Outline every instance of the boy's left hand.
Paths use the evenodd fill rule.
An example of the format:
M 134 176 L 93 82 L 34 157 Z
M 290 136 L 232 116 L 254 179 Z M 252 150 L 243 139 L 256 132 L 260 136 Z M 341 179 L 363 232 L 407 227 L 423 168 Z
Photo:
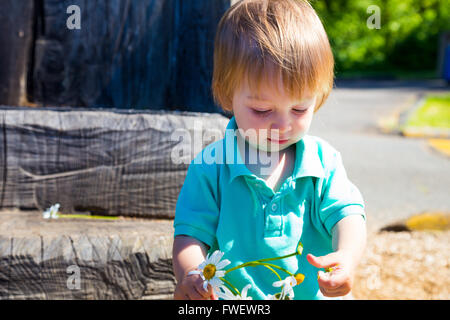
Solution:
M 351 291 L 354 277 L 354 272 L 353 261 L 350 255 L 342 251 L 337 251 L 327 255 L 318 257 L 311 254 L 308 254 L 306 258 L 310 264 L 318 268 L 332 268 L 331 272 L 318 271 L 318 282 L 320 290 L 324 296 L 331 297 L 337 297 L 346 295 Z

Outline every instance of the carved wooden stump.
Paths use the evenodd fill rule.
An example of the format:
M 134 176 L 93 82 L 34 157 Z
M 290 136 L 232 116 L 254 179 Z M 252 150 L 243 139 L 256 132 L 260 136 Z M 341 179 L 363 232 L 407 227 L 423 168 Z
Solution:
M 54 219 L 43 219 L 41 212 L 31 211 L 10 211 L 0 211 L 0 299 L 171 299 L 175 285 L 175 279 L 172 272 L 172 260 L 171 256 L 173 236 L 172 220 L 148 220 L 132 218 L 122 218 L 113 221 L 64 218 Z

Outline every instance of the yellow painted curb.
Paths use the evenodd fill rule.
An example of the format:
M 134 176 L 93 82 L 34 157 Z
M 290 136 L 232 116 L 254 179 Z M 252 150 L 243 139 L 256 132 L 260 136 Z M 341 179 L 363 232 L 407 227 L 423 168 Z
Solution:
M 400 115 L 410 109 L 412 105 L 416 104 L 418 99 L 416 95 L 412 95 L 407 98 L 402 104 L 393 110 L 390 114 L 380 117 L 377 121 L 377 125 L 381 132 L 387 134 L 398 132 L 400 123 L 399 124 Z
M 407 219 L 406 226 L 411 230 L 450 230 L 450 213 L 434 212 L 425 212 L 427 213 L 420 214 Z
M 450 156 L 450 139 L 429 139 L 428 142 L 429 145 L 438 151 L 448 156 Z
M 423 127 L 412 127 L 408 126 L 408 127 L 399 128 L 403 136 L 410 138 L 419 138 L 440 139 L 448 139 L 450 136 L 450 129 L 446 128 Z

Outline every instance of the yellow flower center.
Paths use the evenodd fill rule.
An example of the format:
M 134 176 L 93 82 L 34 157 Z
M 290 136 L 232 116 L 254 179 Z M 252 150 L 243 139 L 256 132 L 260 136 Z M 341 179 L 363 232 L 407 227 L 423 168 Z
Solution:
M 325 272 L 327 273 L 332 272 L 339 266 L 338 264 L 332 267 L 325 268 Z
M 295 274 L 295 276 L 294 276 L 296 280 L 298 286 L 300 284 L 304 281 L 305 276 L 303 274 L 297 273 L 299 274 Z
M 214 277 L 216 270 L 216 266 L 212 264 L 208 264 L 208 265 L 204 267 L 203 272 L 203 274 L 206 280 L 209 280 Z

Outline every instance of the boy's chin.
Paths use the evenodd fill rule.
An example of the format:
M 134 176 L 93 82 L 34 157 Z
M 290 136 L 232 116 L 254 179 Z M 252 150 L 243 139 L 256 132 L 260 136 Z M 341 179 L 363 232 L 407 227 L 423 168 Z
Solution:
M 253 148 L 266 152 L 278 152 L 283 150 L 289 147 L 293 143 L 280 144 L 271 142 L 255 144 L 249 141 L 248 142 Z

